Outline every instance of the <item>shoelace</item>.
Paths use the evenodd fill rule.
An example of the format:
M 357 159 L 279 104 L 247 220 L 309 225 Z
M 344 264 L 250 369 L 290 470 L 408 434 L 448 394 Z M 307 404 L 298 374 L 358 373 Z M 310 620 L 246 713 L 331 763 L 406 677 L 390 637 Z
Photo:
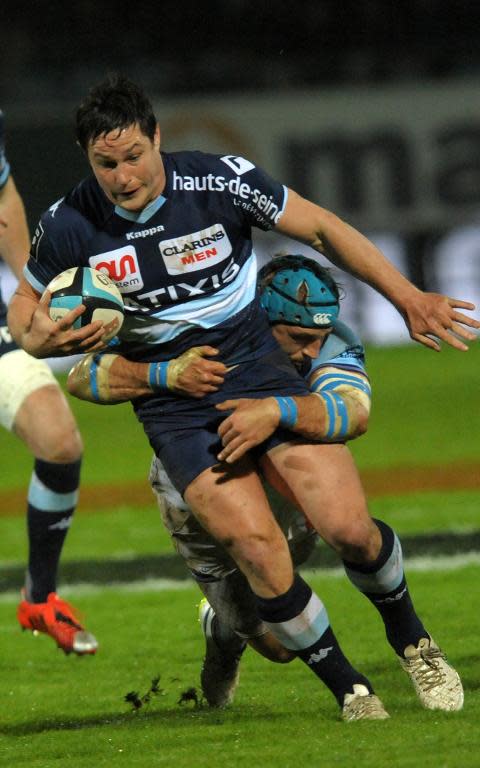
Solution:
M 446 678 L 445 673 L 438 664 L 438 660 L 446 660 L 445 656 L 440 649 L 431 648 L 420 651 L 419 657 L 410 661 L 412 668 L 415 673 L 418 684 L 422 687 L 422 689 L 428 692 L 443 682 Z
M 367 696 L 359 696 L 357 697 L 347 705 L 347 712 L 356 714 L 362 717 L 372 714 L 378 714 L 380 711 L 379 703 L 377 699 L 374 695 L 371 694 Z

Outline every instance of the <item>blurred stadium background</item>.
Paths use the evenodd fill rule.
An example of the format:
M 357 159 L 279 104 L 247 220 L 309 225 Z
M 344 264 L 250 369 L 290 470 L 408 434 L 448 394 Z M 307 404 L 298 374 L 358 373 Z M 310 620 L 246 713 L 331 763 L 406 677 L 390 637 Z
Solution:
M 142 82 L 154 100 L 166 151 L 184 147 L 248 156 L 288 185 L 347 219 L 379 244 L 389 258 L 419 286 L 480 302 L 480 50 L 478 43 L 480 7 L 469 0 L 356 0 L 307 0 L 273 4 L 264 0 L 209 0 L 205 2 L 118 3 L 80 0 L 72 4 L 4 0 L 0 65 L 0 106 L 6 114 L 8 155 L 26 205 L 32 230 L 41 211 L 62 195 L 89 170 L 73 139 L 73 110 L 88 88 L 111 71 L 121 71 Z M 480 477 L 479 348 L 474 346 L 466 356 L 445 349 L 439 357 L 411 344 L 400 316 L 380 296 L 343 274 L 336 273 L 346 292 L 342 317 L 356 327 L 366 342 L 375 399 L 370 432 L 352 446 L 371 496 L 372 512 L 395 525 L 406 541 L 410 556 L 455 553 L 477 564 L 470 578 L 478 578 Z M 132 581 L 166 574 L 157 554 L 171 555 L 145 480 L 151 453 L 128 405 L 104 409 L 72 401 L 86 445 L 80 506 L 62 562 L 63 583 Z M 18 441 L 2 431 L 0 589 L 19 589 L 25 559 L 24 496 L 32 461 Z M 255 240 L 260 259 L 280 250 L 307 251 L 271 234 Z M 114 632 L 101 609 L 102 596 L 90 600 L 100 639 Z M 477 650 L 465 642 L 455 648 L 465 674 Z M 5 637 L 14 631 L 12 595 L 1 627 Z M 424 765 L 438 765 L 440 756 L 426 744 Z M 450 604 L 469 590 L 452 581 Z M 472 694 L 478 689 L 478 670 L 466 680 Z M 477 638 L 480 628 L 477 615 L 468 632 Z M 17 703 L 20 724 L 31 716 Z M 3 284 L 11 291 L 12 283 L 0 264 Z M 170 559 L 168 574 L 179 576 Z M 12 655 L 18 649 L 12 634 Z
M 87 166 L 72 137 L 72 111 L 89 86 L 114 69 L 122 71 L 143 82 L 154 100 L 166 150 L 188 147 L 248 156 L 304 195 L 337 212 L 380 244 L 388 256 L 419 285 L 480 301 L 480 87 L 478 83 L 480 53 L 474 39 L 480 16 L 478 4 L 467 0 L 409 0 L 404 2 L 308 0 L 274 6 L 264 0 L 239 0 L 178 3 L 166 0 L 155 11 L 149 2 L 129 13 L 130 4 L 81 0 L 73 4 L 55 2 L 26 4 L 3 0 L 8 38 L 0 48 L 0 102 L 7 116 L 8 150 L 33 228 L 41 211 L 62 195 L 87 172 Z M 396 313 L 368 289 L 345 278 L 349 315 L 366 339 L 379 344 L 403 343 L 408 338 Z M 270 236 L 258 238 L 258 254 L 290 247 Z

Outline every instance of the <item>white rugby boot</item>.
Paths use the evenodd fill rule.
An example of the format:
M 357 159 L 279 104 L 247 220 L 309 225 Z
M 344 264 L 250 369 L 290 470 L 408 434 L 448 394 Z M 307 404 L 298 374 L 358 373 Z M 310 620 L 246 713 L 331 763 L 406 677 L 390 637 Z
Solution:
M 348 722 L 362 720 L 384 720 L 390 717 L 378 696 L 370 692 L 367 687 L 358 683 L 353 685 L 353 692 L 345 694 L 342 712 L 342 719 Z
M 447 662 L 445 655 L 437 645 L 432 638 L 422 638 L 417 646 L 409 645 L 405 648 L 404 657 L 399 659 L 402 667 L 407 673 L 412 681 L 417 694 L 423 706 L 429 709 L 437 709 L 447 711 L 457 711 L 462 708 L 464 699 L 463 687 L 459 676 L 455 669 Z

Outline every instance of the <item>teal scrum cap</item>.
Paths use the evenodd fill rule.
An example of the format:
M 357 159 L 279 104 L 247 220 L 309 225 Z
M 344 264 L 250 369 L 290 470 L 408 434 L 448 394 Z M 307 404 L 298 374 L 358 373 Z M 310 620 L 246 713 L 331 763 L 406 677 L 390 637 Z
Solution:
M 258 279 L 261 292 L 261 304 L 267 312 L 271 323 L 281 323 L 312 328 L 330 328 L 339 315 L 339 289 L 328 270 L 313 260 L 301 255 L 287 255 L 275 258 L 264 266 L 259 272 Z

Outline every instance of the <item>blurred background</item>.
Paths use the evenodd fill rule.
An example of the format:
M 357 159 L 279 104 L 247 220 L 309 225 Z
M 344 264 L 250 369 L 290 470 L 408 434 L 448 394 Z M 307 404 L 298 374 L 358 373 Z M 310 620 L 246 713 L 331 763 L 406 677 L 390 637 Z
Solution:
M 272 4 L 263 0 L 207 0 L 203 3 L 166 1 L 141 3 L 78 1 L 74 3 L 2 0 L 2 44 L 0 48 L 0 105 L 6 113 L 8 154 L 27 207 L 32 229 L 40 213 L 89 171 L 73 137 L 73 110 L 89 88 L 111 71 L 122 71 L 143 84 L 154 102 L 166 150 L 188 148 L 247 156 L 303 195 L 338 213 L 377 242 L 391 260 L 420 286 L 480 302 L 480 52 L 477 42 L 480 6 L 469 0 L 361 0 L 302 0 Z M 343 318 L 355 324 L 366 340 L 376 344 L 399 344 L 409 340 L 400 317 L 380 296 L 342 275 L 346 296 Z M 261 233 L 256 240 L 260 260 L 275 251 L 302 248 Z

